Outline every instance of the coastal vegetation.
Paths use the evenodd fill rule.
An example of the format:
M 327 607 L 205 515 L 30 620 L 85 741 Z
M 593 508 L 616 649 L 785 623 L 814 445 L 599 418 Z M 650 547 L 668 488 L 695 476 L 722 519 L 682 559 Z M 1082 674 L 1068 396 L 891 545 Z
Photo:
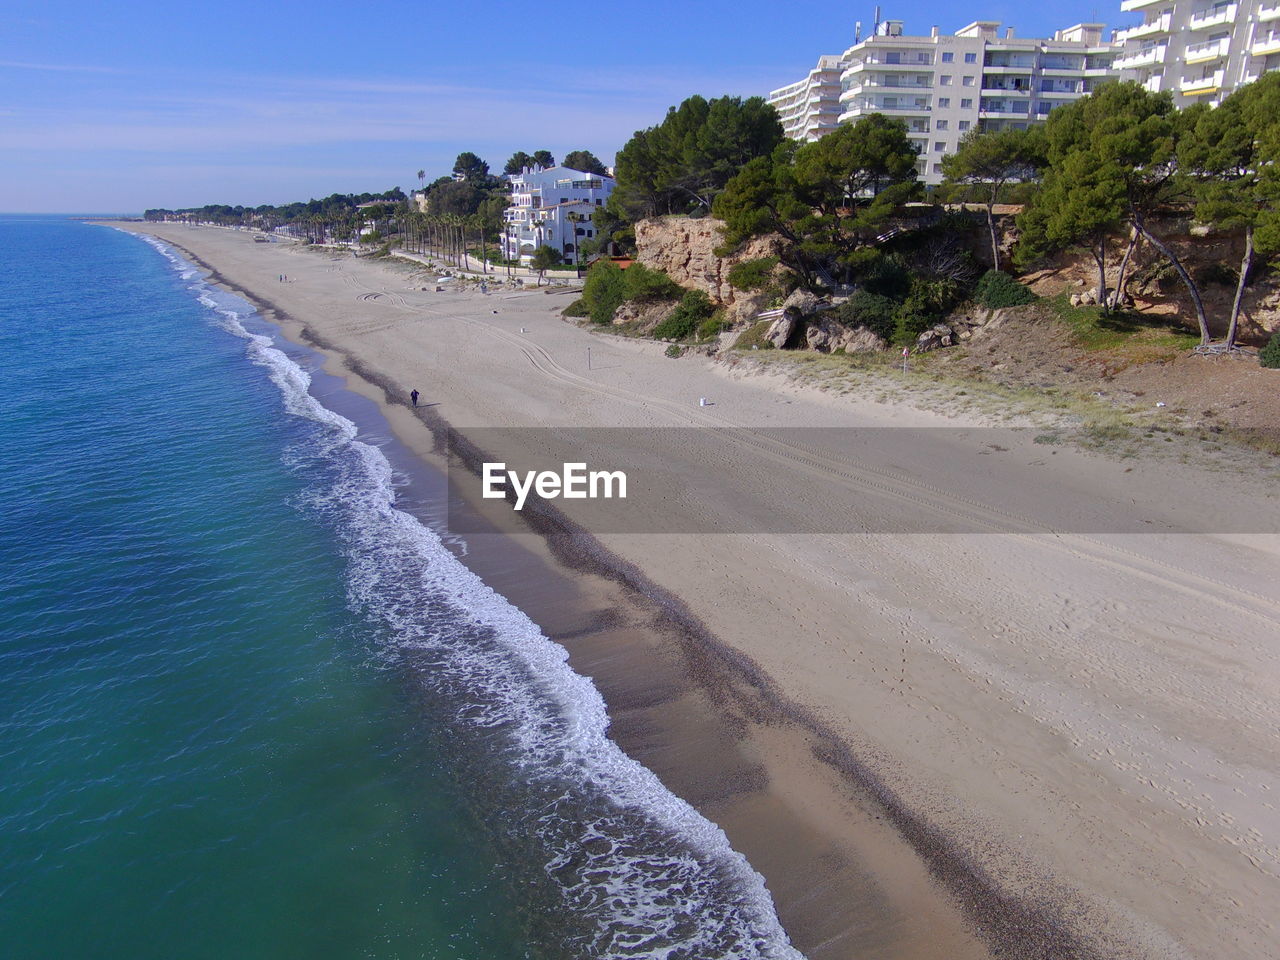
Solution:
M 1280 75 L 1269 74 L 1235 92 L 1219 106 L 1176 110 L 1172 98 L 1131 83 L 1105 83 L 1089 96 L 1053 110 L 1042 127 L 969 132 L 955 154 L 943 160 L 943 187 L 926 191 L 918 178 L 918 151 L 902 121 L 875 114 L 804 145 L 783 139 L 754 101 L 692 97 L 669 110 L 662 123 L 637 133 L 618 154 L 618 188 L 604 215 L 610 239 L 625 248 L 634 242 L 633 225 L 643 217 L 714 215 L 729 286 L 763 304 L 801 288 L 835 300 L 825 317 L 902 345 L 922 344 L 930 328 L 966 304 L 992 311 L 1034 302 L 1037 296 L 1015 277 L 1084 255 L 1093 262 L 1097 285 L 1079 295 L 1105 316 L 1118 316 L 1132 307 L 1131 286 L 1170 297 L 1172 283 L 1181 287 L 1201 345 L 1218 353 L 1235 351 L 1246 288 L 1261 277 L 1280 248 Z M 1204 235 L 1245 238 L 1240 264 L 1195 264 L 1193 239 Z M 1217 315 L 1205 288 L 1234 286 L 1231 307 Z M 767 241 L 775 244 L 769 257 L 743 257 L 743 252 Z M 595 299 L 595 322 L 607 322 L 607 299 Z M 999 205 L 1013 201 L 1021 208 L 1016 218 Z
M 710 100 L 695 95 L 669 110 L 661 124 L 636 132 L 617 154 L 615 167 L 617 186 L 607 205 L 617 227 L 642 218 L 674 214 L 706 215 L 727 183 L 751 160 L 768 156 L 786 140 L 775 109 L 759 97 L 743 98 L 726 96 Z
M 625 270 L 608 260 L 601 260 L 592 267 L 584 284 L 581 308 L 594 323 L 604 325 L 611 323 L 618 308 L 628 302 L 655 302 L 678 299 L 686 292 L 662 271 L 649 268 L 639 263 L 633 263 Z
M 1267 343 L 1260 352 L 1260 363 L 1263 367 L 1275 369 L 1280 369 L 1280 333 L 1276 333 L 1271 336 Z
M 311 226 L 322 223 L 327 225 L 354 224 L 358 217 L 358 208 L 367 204 L 385 205 L 386 209 L 393 209 L 406 203 L 408 197 L 397 187 L 381 193 L 334 194 L 322 199 L 314 199 L 277 206 L 267 204 L 253 207 L 211 204 L 200 207 L 173 210 L 162 208 L 147 209 L 143 219 L 151 221 L 180 221 L 212 223 L 224 226 L 246 226 L 268 231 L 284 225 L 298 225 Z

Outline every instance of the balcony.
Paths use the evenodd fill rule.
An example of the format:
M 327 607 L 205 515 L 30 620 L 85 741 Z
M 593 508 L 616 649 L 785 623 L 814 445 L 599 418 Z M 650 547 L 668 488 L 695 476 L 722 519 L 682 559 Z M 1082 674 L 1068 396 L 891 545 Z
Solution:
M 1073 99 L 1081 96 L 1082 92 L 1077 89 L 1055 88 L 1046 88 L 1038 91 L 1037 95 L 1042 98 L 1060 98 Z
M 1123 43 L 1127 41 L 1169 32 L 1171 25 L 1171 13 L 1165 13 L 1156 20 L 1116 32 L 1114 36 L 1114 41 Z
M 861 69 L 895 69 L 916 70 L 923 67 L 931 67 L 933 63 L 932 55 L 926 54 L 918 58 L 910 58 L 903 57 L 895 60 L 881 56 L 865 58 L 861 65 Z
M 1280 52 L 1280 34 L 1271 34 L 1273 35 L 1257 38 L 1250 48 L 1250 54 L 1253 56 L 1267 56 L 1271 54 Z
M 856 110 L 863 114 L 877 112 L 893 116 L 930 114 L 931 108 L 927 103 L 921 104 L 910 104 L 903 102 L 888 103 L 871 100 L 858 100 L 849 105 L 850 110 Z
M 1263 22 L 1271 21 L 1280 18 L 1280 2 L 1275 2 L 1275 0 L 1264 0 L 1263 4 L 1255 10 L 1255 16 L 1258 21 Z
M 1188 22 L 1188 29 L 1195 31 L 1228 24 L 1233 24 L 1238 10 L 1238 5 L 1234 3 L 1222 8 L 1205 10 L 1193 15 Z
M 1022 86 L 1006 86 L 991 85 L 984 81 L 981 91 L 983 95 L 992 94 L 1003 96 L 1024 96 L 1029 95 L 1032 91 L 1028 77 L 1028 82 Z
M 1155 74 L 1149 78 L 1142 84 L 1143 88 L 1152 93 L 1157 93 L 1161 91 L 1163 78 L 1163 74 Z
M 1164 2 L 1164 0 L 1122 0 L 1120 9 L 1124 12 L 1128 12 L 1145 8 L 1159 2 Z
M 1220 69 L 1208 77 L 1197 79 L 1183 79 L 1179 85 L 1180 93 L 1185 96 L 1197 95 L 1216 91 L 1221 85 L 1224 78 L 1224 70 Z
M 1131 69 L 1160 64 L 1164 62 L 1167 50 L 1167 44 L 1161 44 L 1143 49 L 1131 55 L 1119 58 L 1113 64 L 1114 69 L 1119 70 Z
M 882 78 L 872 76 L 861 81 L 860 88 L 869 89 L 873 88 L 877 91 L 896 90 L 932 90 L 934 85 L 932 81 L 921 83 L 914 81 L 908 82 L 895 76 Z
M 1184 54 L 1184 62 L 1189 64 L 1207 62 L 1226 56 L 1229 50 L 1230 37 L 1191 45 L 1186 48 Z

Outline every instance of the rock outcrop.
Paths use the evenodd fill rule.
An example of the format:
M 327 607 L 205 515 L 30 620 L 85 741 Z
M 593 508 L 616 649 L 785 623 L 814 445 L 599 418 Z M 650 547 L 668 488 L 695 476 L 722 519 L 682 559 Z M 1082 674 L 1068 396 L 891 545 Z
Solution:
M 728 272 L 736 264 L 777 254 L 779 243 L 777 238 L 767 237 L 751 241 L 741 251 L 723 259 L 715 254 L 715 249 L 722 241 L 720 222 L 712 218 L 663 217 L 639 221 L 635 226 L 637 258 L 648 267 L 662 270 L 682 287 L 703 290 L 716 302 L 728 308 L 730 322 L 746 320 L 764 308 L 760 295 L 735 290 L 728 282 Z
M 800 323 L 796 316 L 785 314 L 774 320 L 764 335 L 764 339 L 771 343 L 776 349 L 784 349 L 790 344 Z

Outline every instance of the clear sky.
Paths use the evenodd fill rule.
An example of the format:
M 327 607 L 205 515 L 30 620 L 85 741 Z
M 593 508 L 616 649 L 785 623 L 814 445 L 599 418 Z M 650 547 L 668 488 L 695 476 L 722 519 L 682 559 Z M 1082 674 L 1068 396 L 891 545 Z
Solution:
M 852 43 L 855 20 L 870 26 L 875 4 L 773 0 L 654 0 L 645 3 L 455 2 L 236 0 L 198 4 L 144 0 L 0 0 L 0 210 L 14 212 L 139 212 L 146 206 L 180 207 L 214 202 L 258 204 L 417 185 L 416 172 L 425 168 L 429 179 L 448 172 L 457 153 L 469 148 L 500 169 L 513 151 L 590 149 L 607 163 L 634 130 L 659 122 L 667 107 L 692 93 L 756 95 L 801 77 L 821 53 L 839 53 Z M 1037 36 L 1082 20 L 1120 21 L 1119 2 L 920 2 L 883 7 L 882 17 L 906 20 L 907 32 L 953 31 L 973 19 L 999 19 L 1023 36 Z

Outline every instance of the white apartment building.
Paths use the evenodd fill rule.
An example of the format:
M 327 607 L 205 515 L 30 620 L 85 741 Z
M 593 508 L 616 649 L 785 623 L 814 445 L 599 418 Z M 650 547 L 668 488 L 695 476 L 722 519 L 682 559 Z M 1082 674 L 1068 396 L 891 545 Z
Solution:
M 1113 65 L 1119 47 L 1102 39 L 1104 24 L 1082 23 L 1056 32 L 1052 39 L 1017 39 L 1010 28 L 1001 36 L 998 21 L 975 21 L 952 35 L 941 35 L 935 26 L 929 36 L 904 36 L 901 20 L 879 23 L 874 34 L 844 52 L 840 123 L 852 123 L 874 112 L 902 119 L 919 154 L 918 171 L 924 183 L 934 186 L 943 180 L 941 158 L 955 151 L 961 137 L 971 129 L 1022 128 L 1045 119 L 1053 108 L 1084 96 L 1103 82 L 1119 76 Z
M 504 215 L 506 221 L 502 243 L 503 256 L 507 259 L 529 260 L 538 247 L 546 245 L 560 251 L 566 263 L 579 263 L 579 244 L 595 237 L 594 211 L 605 203 L 615 187 L 614 178 L 558 166 L 549 168 L 531 167 L 510 178 L 511 203 Z
M 1143 23 L 1116 32 L 1115 37 L 1124 47 L 1116 65 L 1125 79 L 1135 80 L 1154 92 L 1169 91 L 1180 108 L 1204 101 L 1214 106 L 1237 88 L 1280 66 L 1280 0 L 1121 0 L 1122 12 L 1142 11 Z
M 766 101 L 774 106 L 780 117 L 786 136 L 799 141 L 815 141 L 838 126 L 840 112 L 841 75 L 845 64 L 840 56 L 825 55 L 820 57 L 816 67 L 803 79 L 771 92 Z

